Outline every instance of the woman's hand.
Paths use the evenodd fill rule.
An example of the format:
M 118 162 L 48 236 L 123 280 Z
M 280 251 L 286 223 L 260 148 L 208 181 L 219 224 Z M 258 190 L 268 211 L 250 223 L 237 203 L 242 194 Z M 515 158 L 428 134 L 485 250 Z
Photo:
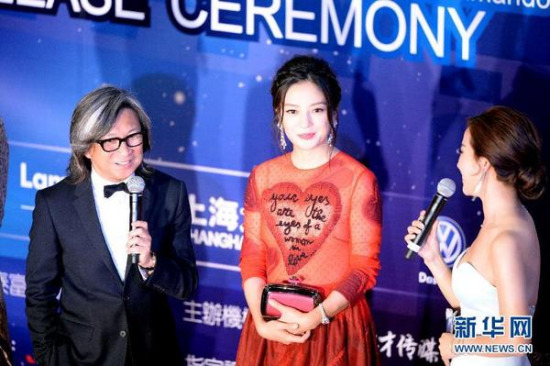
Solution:
M 292 324 L 296 324 L 299 326 L 291 333 L 297 334 L 301 334 L 305 332 L 316 328 L 320 323 L 321 319 L 321 315 L 316 307 L 311 312 L 305 313 L 291 307 L 286 306 L 274 300 L 269 300 L 269 305 L 271 306 L 280 312 L 281 316 L 278 320 L 285 323 Z
M 310 337 L 311 333 L 310 331 L 302 332 L 304 334 L 297 334 L 299 326 L 295 323 L 287 323 L 277 320 L 267 321 L 260 320 L 259 322 L 255 323 L 256 329 L 259 335 L 264 338 L 273 341 L 279 342 L 288 345 L 294 343 L 303 343 Z
M 418 255 L 426 262 L 430 262 L 437 258 L 441 256 L 439 244 L 436 233 L 437 233 L 438 222 L 437 220 L 426 239 L 426 243 L 421 248 L 418 252 Z M 421 211 L 418 219 L 413 221 L 407 229 L 407 234 L 404 238 L 407 243 L 411 243 L 422 231 L 425 227 L 424 223 L 420 221 L 424 218 L 425 214 L 425 210 Z
M 442 359 L 446 366 L 450 364 L 449 361 L 456 356 L 452 348 L 454 343 L 454 336 L 450 333 L 443 333 L 439 339 L 439 351 Z

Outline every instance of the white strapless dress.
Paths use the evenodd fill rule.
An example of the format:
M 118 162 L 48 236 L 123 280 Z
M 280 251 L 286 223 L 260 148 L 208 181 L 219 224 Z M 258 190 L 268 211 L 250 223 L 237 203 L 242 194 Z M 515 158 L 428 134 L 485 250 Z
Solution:
M 468 317 L 476 316 L 476 323 L 481 329 L 482 325 L 481 321 L 488 316 L 500 316 L 497 289 L 490 283 L 477 271 L 475 267 L 468 262 L 461 262 L 463 256 L 466 251 L 464 251 L 455 262 L 452 272 L 452 288 L 455 295 L 460 302 L 461 312 L 461 316 Z M 530 366 L 527 356 L 511 357 L 486 357 L 475 355 L 461 355 L 452 359 L 451 366 Z

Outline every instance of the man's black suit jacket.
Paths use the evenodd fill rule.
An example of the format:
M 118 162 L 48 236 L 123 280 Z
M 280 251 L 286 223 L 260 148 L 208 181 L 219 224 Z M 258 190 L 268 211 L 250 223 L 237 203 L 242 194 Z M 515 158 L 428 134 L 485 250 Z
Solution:
M 26 270 L 26 311 L 36 359 L 40 365 L 124 365 L 130 356 L 134 365 L 176 365 L 180 362 L 174 321 L 167 296 L 182 299 L 188 297 L 197 287 L 197 273 L 190 235 L 191 216 L 185 184 L 156 170 L 151 176 L 145 177 L 146 185 L 142 198 L 143 220 L 147 221 L 152 240 L 152 251 L 156 253 L 157 261 L 153 274 L 144 281 L 135 266 L 128 266 L 126 280 L 121 281 L 104 239 L 95 206 L 90 178 L 76 185 L 68 183 L 66 179 L 37 193 Z

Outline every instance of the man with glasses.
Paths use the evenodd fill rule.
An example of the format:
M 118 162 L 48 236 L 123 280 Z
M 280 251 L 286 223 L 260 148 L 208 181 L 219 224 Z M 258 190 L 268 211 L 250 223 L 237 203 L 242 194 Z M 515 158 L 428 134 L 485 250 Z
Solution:
M 190 235 L 191 216 L 185 184 L 143 164 L 143 153 L 150 149 L 151 134 L 150 121 L 139 102 L 127 91 L 106 85 L 88 94 L 79 102 L 72 116 L 70 135 L 72 153 L 67 178 L 55 185 L 37 193 L 32 225 L 26 275 L 27 317 L 36 359 L 39 365 L 177 365 L 181 363 L 174 322 L 167 296 L 183 299 L 193 292 L 197 284 L 197 273 Z M 135 175 L 141 176 L 145 182 L 142 200 L 142 220 L 133 222 L 129 231 L 130 204 L 128 190 L 125 183 Z M 138 263 L 132 264 L 128 256 L 138 252 Z

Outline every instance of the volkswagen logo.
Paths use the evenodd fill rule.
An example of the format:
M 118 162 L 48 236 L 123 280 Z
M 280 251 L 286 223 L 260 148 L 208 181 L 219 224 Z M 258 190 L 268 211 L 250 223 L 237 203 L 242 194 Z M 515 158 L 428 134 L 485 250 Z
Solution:
M 455 261 L 465 247 L 465 236 L 461 228 L 455 220 L 445 216 L 439 216 L 439 225 L 437 231 L 437 237 L 440 244 L 440 250 L 442 258 L 449 267 L 453 265 Z

